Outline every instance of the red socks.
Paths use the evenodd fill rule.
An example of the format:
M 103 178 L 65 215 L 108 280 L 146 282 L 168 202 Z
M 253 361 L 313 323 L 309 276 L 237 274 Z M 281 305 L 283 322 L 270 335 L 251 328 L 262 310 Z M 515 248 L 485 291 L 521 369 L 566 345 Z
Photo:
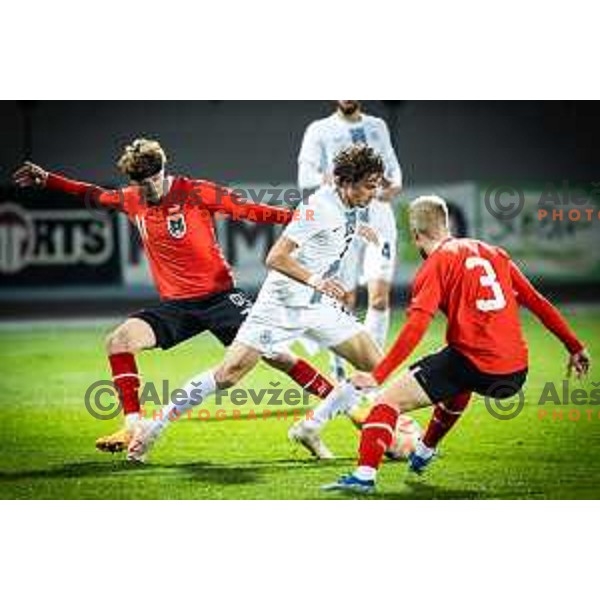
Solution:
M 302 359 L 298 359 L 296 363 L 290 370 L 288 374 L 293 381 L 310 393 L 322 399 L 326 398 L 335 387 L 311 365 Z
M 139 413 L 140 407 L 138 392 L 140 383 L 137 366 L 134 355 L 130 353 L 119 353 L 108 356 L 113 376 L 113 381 L 119 393 L 125 415 L 132 413 Z
M 380 466 L 385 452 L 388 449 L 392 442 L 399 413 L 397 409 L 387 404 L 376 404 L 372 409 L 362 426 L 359 450 L 359 467 L 370 467 L 376 469 Z
M 453 397 L 436 405 L 434 411 L 422 440 L 423 444 L 429 448 L 433 449 L 438 445 L 441 440 L 449 431 L 460 417 L 470 401 L 471 396 L 471 392 L 464 392 Z
M 140 382 L 134 355 L 130 353 L 109 354 L 109 361 L 111 366 L 114 384 L 118 391 L 123 405 L 124 415 L 140 412 L 140 406 L 138 393 Z M 333 389 L 333 385 L 313 367 L 300 358 L 288 373 L 293 380 L 310 393 L 324 399 Z

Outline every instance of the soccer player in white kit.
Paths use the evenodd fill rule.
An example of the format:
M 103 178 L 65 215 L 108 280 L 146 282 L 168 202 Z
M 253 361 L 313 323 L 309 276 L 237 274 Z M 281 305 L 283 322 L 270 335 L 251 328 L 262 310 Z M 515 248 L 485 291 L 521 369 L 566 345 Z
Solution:
M 234 386 L 255 366 L 261 357 L 273 357 L 288 349 L 289 345 L 303 335 L 336 352 L 360 371 L 371 371 L 383 357 L 382 351 L 363 326 L 346 308 L 347 291 L 337 279 L 344 258 L 357 234 L 357 217 L 359 209 L 369 204 L 381 186 L 384 168 L 382 159 L 370 146 L 354 145 L 338 154 L 334 159 L 333 184 L 321 186 L 307 201 L 300 204 L 298 217 L 289 224 L 271 250 L 267 258 L 268 275 L 251 310 L 220 365 L 193 377 L 185 386 L 186 400 L 170 404 L 157 421 L 140 420 L 128 449 L 129 460 L 141 461 L 166 425 L 184 412 L 198 405 L 217 390 Z M 347 414 L 358 402 L 359 396 L 351 383 L 346 382 L 336 388 L 315 410 L 308 428 L 291 429 L 290 438 L 301 443 L 317 457 L 328 458 L 333 456 L 320 440 L 319 431 L 327 421 L 341 413 Z
M 358 237 L 346 256 L 340 277 L 345 286 L 352 292 L 349 296 L 349 306 L 354 307 L 356 289 L 359 283 L 367 283 L 369 302 L 365 323 L 367 329 L 380 347 L 384 348 L 390 322 L 390 295 L 396 257 L 397 229 L 391 201 L 400 192 L 402 185 L 402 173 L 397 157 L 392 146 L 388 129 L 384 120 L 362 113 L 359 101 L 341 100 L 337 102 L 337 110 L 329 117 L 312 122 L 306 129 L 298 159 L 298 185 L 302 190 L 312 189 L 331 181 L 334 158 L 340 150 L 357 143 L 367 144 L 380 154 L 384 162 L 384 184 L 379 195 L 360 215 L 360 220 L 374 231 L 378 239 L 378 244 L 368 243 Z M 337 379 L 342 381 L 345 376 L 342 361 L 334 355 L 333 370 Z

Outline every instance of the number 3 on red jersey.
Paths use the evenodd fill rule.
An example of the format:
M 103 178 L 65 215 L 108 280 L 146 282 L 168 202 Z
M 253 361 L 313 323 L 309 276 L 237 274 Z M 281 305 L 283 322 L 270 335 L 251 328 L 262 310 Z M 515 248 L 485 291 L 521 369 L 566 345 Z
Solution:
M 500 284 L 498 283 L 496 274 L 490 262 L 486 259 L 481 257 L 471 256 L 466 259 L 465 264 L 466 268 L 470 270 L 480 266 L 485 272 L 480 278 L 480 283 L 482 287 L 486 287 L 491 289 L 493 296 L 491 299 L 476 299 L 476 305 L 477 309 L 483 312 L 496 311 L 503 309 L 506 305 L 506 300 Z

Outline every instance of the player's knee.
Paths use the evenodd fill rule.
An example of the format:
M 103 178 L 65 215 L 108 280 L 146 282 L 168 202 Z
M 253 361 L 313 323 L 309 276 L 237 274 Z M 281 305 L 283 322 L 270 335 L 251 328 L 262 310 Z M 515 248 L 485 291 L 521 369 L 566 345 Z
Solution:
M 137 348 L 135 341 L 128 328 L 122 326 L 111 332 L 106 339 L 106 349 L 109 355 L 127 352 L 135 352 Z
M 354 366 L 361 371 L 370 372 L 375 369 L 383 357 L 374 353 L 369 353 L 359 359 Z

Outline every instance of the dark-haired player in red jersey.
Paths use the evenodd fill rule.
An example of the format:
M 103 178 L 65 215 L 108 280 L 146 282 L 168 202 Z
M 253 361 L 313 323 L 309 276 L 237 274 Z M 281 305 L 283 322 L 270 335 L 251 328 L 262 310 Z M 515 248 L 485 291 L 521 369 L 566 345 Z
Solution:
M 131 441 L 132 431 L 140 416 L 139 386 L 140 382 L 135 356 L 139 352 L 157 347 L 168 349 L 204 331 L 210 331 L 226 346 L 231 344 L 251 307 L 251 302 L 243 291 L 235 287 L 231 269 L 223 256 L 215 234 L 214 219 L 216 214 L 263 223 L 287 224 L 293 217 L 293 212 L 287 209 L 247 203 L 226 189 L 208 181 L 165 175 L 166 155 L 157 140 L 138 139 L 126 147 L 118 162 L 119 170 L 130 179 L 130 185 L 119 190 L 106 190 L 90 184 L 74 181 L 46 171 L 34 164 L 26 163 L 14 175 L 15 182 L 22 187 L 35 186 L 66 192 L 98 205 L 123 211 L 138 229 L 161 300 L 157 306 L 143 309 L 131 315 L 107 337 L 107 351 L 114 383 L 120 395 L 125 416 L 125 428 L 96 442 L 98 450 L 112 452 L 123 451 Z M 323 399 L 332 389 L 332 385 L 308 363 L 289 354 L 281 353 L 266 360 L 270 365 L 286 373 L 297 383 L 309 392 Z
M 385 452 L 392 442 L 399 413 L 435 404 L 434 415 L 427 431 L 409 458 L 410 469 L 420 474 L 434 456 L 437 444 L 457 420 L 473 392 L 493 398 L 508 398 L 521 390 L 528 373 L 528 352 L 519 317 L 519 305 L 528 307 L 565 346 L 569 353 L 568 369 L 582 376 L 589 370 L 590 360 L 583 346 L 555 307 L 536 290 L 503 249 L 472 239 L 459 239 L 450 237 L 447 206 L 443 200 L 434 196 L 425 196 L 414 200 L 409 209 L 409 222 L 414 241 L 425 261 L 414 280 L 407 321 L 391 350 L 372 373 L 357 373 L 351 380 L 357 388 L 372 388 L 383 384 L 391 374 L 412 352 L 419 343 L 436 311 L 440 309 L 447 317 L 447 346 L 439 352 L 422 358 L 381 393 L 362 427 L 358 469 L 323 488 L 329 490 L 349 490 L 367 493 L 374 490 L 376 474 Z

